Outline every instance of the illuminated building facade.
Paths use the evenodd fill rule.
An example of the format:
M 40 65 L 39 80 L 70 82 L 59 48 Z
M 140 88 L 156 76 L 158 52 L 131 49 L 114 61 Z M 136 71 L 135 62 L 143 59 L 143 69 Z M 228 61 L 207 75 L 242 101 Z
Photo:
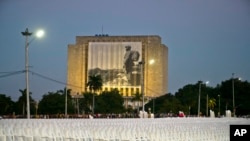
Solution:
M 118 89 L 120 93 L 125 97 L 129 97 L 137 92 L 141 93 L 141 74 L 143 74 L 144 86 L 144 95 L 147 97 L 157 97 L 166 94 L 168 91 L 168 47 L 162 44 L 159 36 L 151 35 L 153 36 L 119 36 L 97 35 L 95 36 L 76 36 L 76 43 L 68 45 L 68 62 L 67 66 L 68 70 L 67 75 L 67 88 L 71 90 L 72 95 L 80 94 L 84 92 L 88 91 L 87 85 L 88 79 L 90 75 L 101 75 L 103 82 L 103 86 L 102 91 L 109 91 L 113 89 Z M 140 62 L 145 62 L 142 68 Z

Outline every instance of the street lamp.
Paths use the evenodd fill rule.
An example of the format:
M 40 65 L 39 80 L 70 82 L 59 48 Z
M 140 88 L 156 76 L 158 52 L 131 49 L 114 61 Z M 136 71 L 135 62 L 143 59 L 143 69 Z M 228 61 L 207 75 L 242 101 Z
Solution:
M 153 99 L 153 114 L 154 116 L 155 108 L 155 96 Z
M 141 86 L 142 100 L 142 105 L 143 117 L 144 119 L 144 108 L 145 110 L 144 103 L 144 74 L 143 67 L 145 63 L 146 62 L 140 61 L 139 64 L 141 67 L 140 66 L 141 70 L 141 79 L 140 77 L 141 82 Z
M 142 105 L 143 117 L 144 119 L 144 113 L 145 109 L 144 100 L 145 95 L 144 94 L 144 66 L 145 62 L 144 61 L 140 61 L 139 63 L 141 72 L 140 83 L 141 83 L 141 87 L 142 101 Z M 150 59 L 148 63 L 151 65 L 155 63 L 155 60 L 154 59 Z M 154 108 L 153 109 L 154 111 Z
M 31 42 L 28 41 L 28 37 L 32 35 L 32 33 L 28 31 L 28 28 L 26 28 L 25 32 L 21 32 L 23 36 L 27 37 L 26 38 L 25 45 L 25 66 L 26 82 L 26 92 L 27 108 L 26 106 L 27 110 L 27 118 L 30 119 L 30 108 L 29 93 L 29 76 L 28 72 L 29 74 L 28 56 L 28 47 Z M 44 35 L 44 31 L 40 30 L 39 30 L 36 35 L 39 38 L 43 36 Z M 31 41 L 33 41 L 32 39 Z
M 206 96 L 206 116 L 208 116 L 208 93 Z
M 68 96 L 67 89 L 68 91 L 67 86 L 67 84 L 64 90 L 65 90 L 65 118 L 67 118 L 67 113 L 68 107 L 67 109 L 68 105 L 67 106 L 68 103 L 68 99 L 67 94 Z
M 219 99 L 219 110 L 218 117 L 220 117 L 220 95 L 218 95 Z
M 40 38 L 44 36 L 44 34 L 45 34 L 43 30 L 38 30 L 36 34 L 36 37 Z
M 201 88 L 201 84 L 204 82 L 200 81 L 198 82 L 199 84 L 199 91 L 198 104 L 198 111 L 197 115 L 199 118 L 200 110 L 200 102 Z M 209 81 L 206 81 L 205 83 L 206 85 L 209 84 Z
M 237 107 L 235 105 L 235 89 L 234 86 L 235 88 L 234 83 L 235 78 L 234 77 L 234 73 L 232 73 L 232 88 L 233 102 L 233 117 L 236 117 L 236 109 Z M 239 78 L 236 78 L 236 80 L 241 80 L 240 76 Z
M 149 61 L 150 66 L 151 65 L 155 63 L 155 61 L 156 60 L 152 59 L 150 60 Z
M 238 107 L 235 107 L 235 98 L 234 85 L 234 73 L 232 73 L 232 88 L 233 102 L 233 116 L 236 117 L 236 108 Z M 238 77 L 240 78 L 236 78 L 236 80 L 240 80 L 240 82 L 242 78 Z
M 232 88 L 233 102 L 233 116 L 235 116 L 235 105 L 234 92 L 234 73 L 232 73 Z

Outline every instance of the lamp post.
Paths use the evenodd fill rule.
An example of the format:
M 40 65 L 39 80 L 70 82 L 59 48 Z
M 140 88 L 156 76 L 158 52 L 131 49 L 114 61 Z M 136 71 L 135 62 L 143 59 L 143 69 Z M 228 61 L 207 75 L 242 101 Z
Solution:
M 28 37 L 32 35 L 32 33 L 28 31 L 28 28 L 26 28 L 25 32 L 21 32 L 22 34 L 22 35 L 26 37 L 25 42 L 25 66 L 26 82 L 26 98 L 27 102 L 26 105 L 27 103 L 26 109 L 27 107 L 26 111 L 27 109 L 27 119 L 30 119 L 30 107 L 29 92 L 29 63 L 28 50 L 29 44 L 32 42 L 29 42 Z M 37 32 L 36 36 L 38 37 L 42 37 L 44 33 L 42 30 L 41 30 Z M 31 41 L 33 41 L 32 39 Z
M 233 115 L 235 118 L 235 104 L 234 91 L 234 73 L 232 73 L 232 88 L 233 102 Z
M 199 90 L 198 103 L 198 111 L 197 115 L 199 118 L 200 112 L 200 99 L 201 91 L 201 87 L 202 81 L 199 81 Z
M 67 101 L 68 99 L 67 94 L 68 96 L 67 90 L 68 90 L 66 85 L 65 90 L 65 118 L 67 118 L 67 112 L 68 108 L 67 110 L 68 105 L 67 107 L 68 102 Z
M 93 92 L 92 105 L 92 112 L 94 118 L 94 114 L 95 102 L 95 96 Z
M 206 116 L 208 116 L 208 93 L 206 96 Z
M 153 114 L 154 116 L 155 108 L 155 98 L 153 98 Z
M 155 97 L 153 97 L 153 110 L 152 111 L 154 116 L 155 104 Z M 153 65 L 155 63 L 155 59 L 150 59 L 149 62 L 150 65 Z
M 200 111 L 200 103 L 201 89 L 201 84 L 204 82 L 200 81 L 198 82 L 199 84 L 199 91 L 198 104 L 198 112 L 197 116 L 199 117 Z M 206 85 L 209 84 L 209 81 L 206 81 L 205 83 Z
M 29 47 L 28 37 L 32 35 L 32 33 L 28 31 L 28 28 L 26 28 L 25 32 L 21 32 L 23 36 L 27 37 L 26 38 L 25 43 L 25 66 L 26 82 L 26 102 L 27 100 L 26 105 L 27 103 L 26 108 L 27 114 L 27 118 L 30 119 L 30 108 L 29 93 L 29 76 L 28 72 L 29 72 L 28 68 L 29 70 L 28 66 L 29 68 L 28 63 L 28 45 Z
M 39 104 L 39 100 L 35 102 L 35 107 L 36 113 L 35 114 L 35 118 L 38 118 L 37 113 Z
M 141 70 L 141 79 L 140 77 L 141 82 L 141 86 L 142 100 L 142 105 L 143 117 L 144 119 L 144 109 L 145 111 L 144 102 L 144 74 L 143 67 L 145 63 L 145 62 L 142 61 L 140 62 L 139 63 L 141 67 L 140 66 Z
M 191 107 L 189 105 L 189 117 L 190 115 L 190 111 Z
M 220 117 L 220 95 L 218 95 L 219 99 L 219 110 L 218 117 Z

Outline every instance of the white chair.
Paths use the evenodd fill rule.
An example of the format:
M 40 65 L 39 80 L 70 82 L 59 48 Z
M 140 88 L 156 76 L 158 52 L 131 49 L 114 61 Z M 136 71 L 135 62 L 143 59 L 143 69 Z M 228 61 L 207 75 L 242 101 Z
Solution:
M 24 127 L 23 130 L 23 134 L 24 132 L 23 136 L 25 137 L 23 137 L 24 141 L 33 141 L 33 133 L 32 128 L 28 127 Z
M 0 125 L 0 141 L 6 141 L 6 136 L 4 135 L 3 126 L 4 125 Z
M 14 141 L 24 141 L 24 137 L 23 130 L 21 127 L 17 126 L 15 127 L 14 127 L 13 131 L 13 135 Z

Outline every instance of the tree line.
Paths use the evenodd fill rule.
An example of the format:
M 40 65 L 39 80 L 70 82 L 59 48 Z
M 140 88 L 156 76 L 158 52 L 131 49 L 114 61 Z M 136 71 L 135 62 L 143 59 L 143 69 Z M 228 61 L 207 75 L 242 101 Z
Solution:
M 188 84 L 181 88 L 174 94 L 168 93 L 158 97 L 145 97 L 145 111 L 154 113 L 156 117 L 167 116 L 175 116 L 179 111 L 183 111 L 186 115 L 193 116 L 209 116 L 209 110 L 213 110 L 217 116 L 225 115 L 225 111 L 229 110 L 233 111 L 235 109 L 235 114 L 238 116 L 250 115 L 250 83 L 247 81 L 242 81 L 234 78 L 223 81 L 215 87 L 207 86 L 199 81 L 194 84 Z M 32 98 L 32 94 L 30 91 L 30 107 L 31 115 L 52 115 L 56 117 L 59 117 L 65 114 L 65 103 L 67 97 L 67 111 L 68 115 L 81 115 L 96 114 L 109 115 L 113 114 L 116 115 L 121 114 L 126 117 L 135 117 L 140 109 L 142 111 L 142 94 L 138 93 L 133 94 L 130 100 L 136 108 L 129 106 L 125 106 L 126 101 L 127 99 L 123 98 L 121 93 L 116 89 L 109 91 L 101 91 L 102 83 L 101 77 L 97 76 L 92 76 L 87 84 L 90 91 L 81 93 L 82 97 L 80 98 L 72 97 L 70 90 L 65 88 L 61 90 L 57 90 L 56 92 L 49 92 L 43 95 L 42 99 L 38 102 Z M 26 89 L 19 89 L 20 95 L 17 101 L 13 101 L 10 97 L 5 94 L 0 94 L 0 115 L 17 116 L 22 117 L 26 117 Z M 198 102 L 199 90 L 200 92 L 200 113 L 198 113 Z M 234 95 L 234 99 L 235 107 L 233 105 L 233 93 Z

